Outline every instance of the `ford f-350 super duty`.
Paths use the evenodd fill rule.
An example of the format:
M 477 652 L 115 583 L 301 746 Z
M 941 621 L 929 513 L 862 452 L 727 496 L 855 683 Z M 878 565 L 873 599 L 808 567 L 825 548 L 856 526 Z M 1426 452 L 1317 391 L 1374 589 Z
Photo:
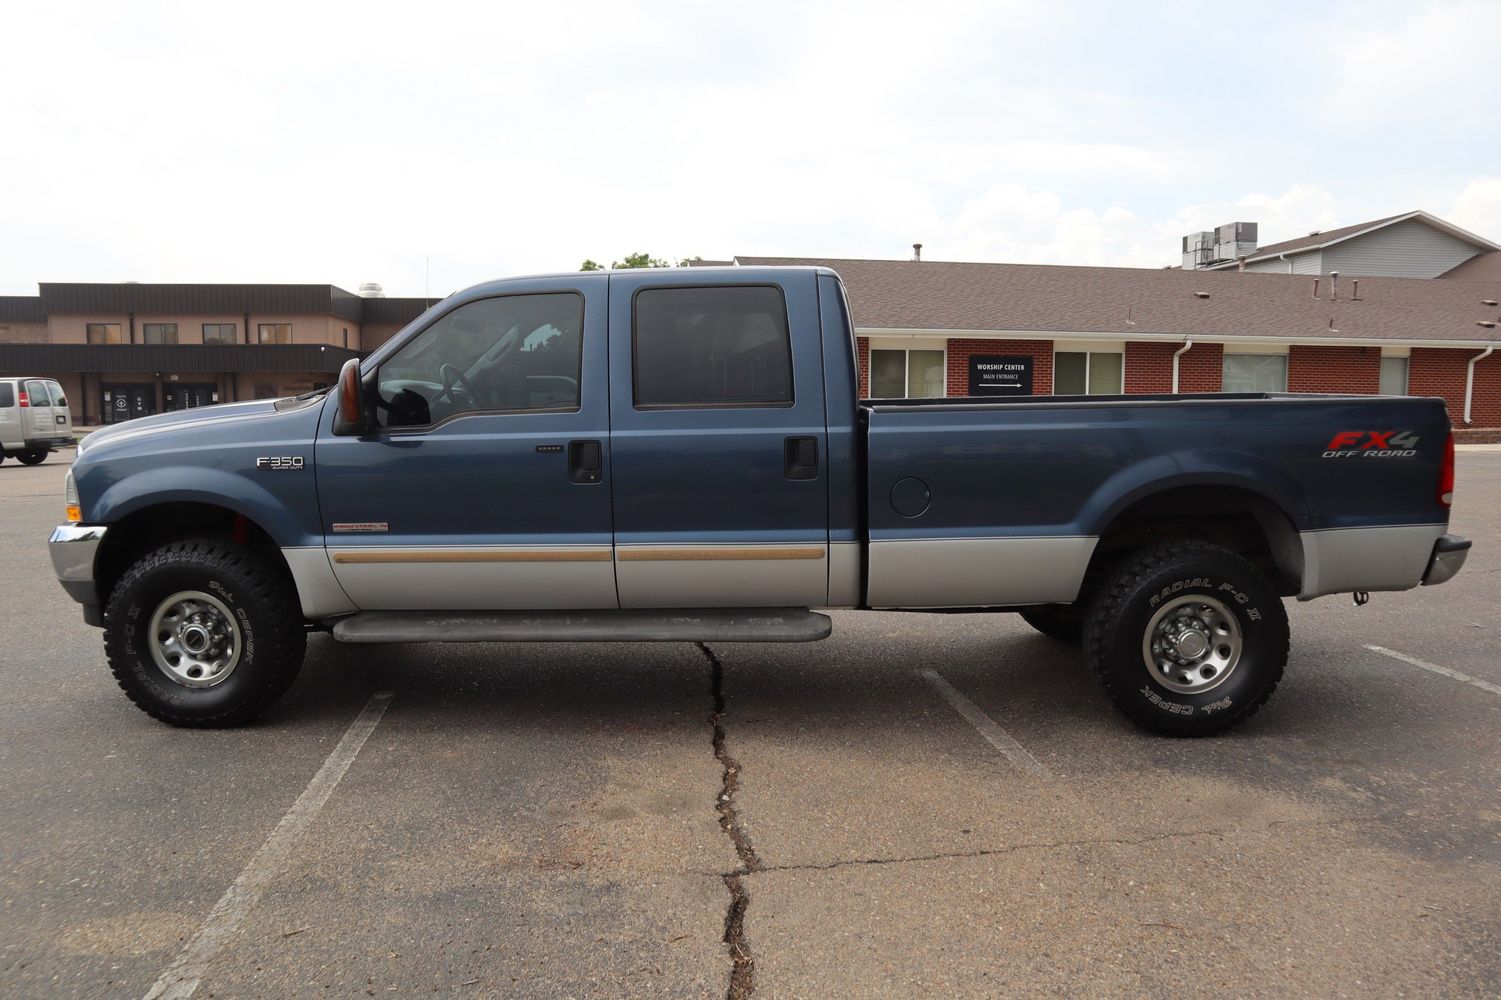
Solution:
M 224 726 L 253 719 L 292 684 L 313 629 L 350 643 L 429 641 L 809 641 L 830 634 L 825 608 L 1013 611 L 1050 636 L 1078 642 L 1112 703 L 1135 723 L 1171 736 L 1213 733 L 1249 717 L 1267 700 L 1283 673 L 1290 641 L 1283 598 L 1404 589 L 1447 581 L 1463 564 L 1470 542 L 1446 533 L 1455 467 L 1449 421 L 1440 399 L 1271 394 L 859 400 L 851 314 L 839 277 L 829 269 L 732 267 L 561 274 L 484 283 L 444 299 L 362 361 L 349 361 L 330 391 L 146 417 L 89 435 L 66 480 L 67 521 L 49 542 L 59 580 L 98 627 L 117 682 L 144 711 L 173 725 Z

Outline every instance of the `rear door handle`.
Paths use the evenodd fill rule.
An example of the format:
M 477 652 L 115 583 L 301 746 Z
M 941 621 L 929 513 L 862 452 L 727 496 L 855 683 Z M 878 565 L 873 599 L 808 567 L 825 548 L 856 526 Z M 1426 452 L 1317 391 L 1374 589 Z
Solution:
M 817 438 L 810 436 L 784 438 L 784 467 L 785 477 L 790 480 L 813 480 L 818 478 L 819 459 Z
M 596 484 L 601 481 L 602 475 L 601 443 L 597 440 L 579 440 L 570 442 L 568 449 L 568 465 L 570 482 L 577 484 Z

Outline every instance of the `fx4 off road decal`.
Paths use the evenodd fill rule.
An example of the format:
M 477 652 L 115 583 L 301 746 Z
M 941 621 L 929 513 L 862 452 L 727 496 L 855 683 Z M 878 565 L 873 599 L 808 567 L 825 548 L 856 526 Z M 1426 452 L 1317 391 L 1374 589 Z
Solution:
M 1419 436 L 1410 431 L 1342 431 L 1335 434 L 1321 456 L 1326 459 L 1359 458 L 1411 458 L 1416 456 Z

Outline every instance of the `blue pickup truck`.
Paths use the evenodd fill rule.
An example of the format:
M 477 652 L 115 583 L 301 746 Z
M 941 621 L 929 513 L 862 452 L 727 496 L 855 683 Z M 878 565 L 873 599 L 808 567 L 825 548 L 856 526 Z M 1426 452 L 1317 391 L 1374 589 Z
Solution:
M 1249 717 L 1268 699 L 1283 673 L 1290 638 L 1283 600 L 1441 584 L 1459 571 L 1471 543 L 1446 533 L 1453 486 L 1453 437 L 1439 399 L 1256 394 L 859 400 L 850 309 L 839 276 L 828 269 L 735 267 L 560 274 L 483 283 L 438 303 L 365 360 L 348 362 L 334 388 L 293 398 L 238 403 L 141 419 L 89 435 L 66 480 L 67 521 L 49 542 L 59 580 L 103 634 L 110 669 L 130 699 L 155 718 L 181 726 L 220 726 L 250 721 L 290 687 L 313 629 L 350 643 L 429 641 L 811 641 L 830 634 L 827 608 L 1015 612 L 1050 637 L 1080 643 L 1109 700 L 1133 722 L 1169 736 L 1214 733 Z

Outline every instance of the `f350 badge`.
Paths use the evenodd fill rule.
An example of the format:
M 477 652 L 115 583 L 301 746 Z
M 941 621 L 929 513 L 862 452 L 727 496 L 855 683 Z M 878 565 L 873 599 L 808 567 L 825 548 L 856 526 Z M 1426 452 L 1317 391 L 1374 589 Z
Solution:
M 300 456 L 262 456 L 256 458 L 256 468 L 274 471 L 302 471 L 304 467 L 304 458 Z

